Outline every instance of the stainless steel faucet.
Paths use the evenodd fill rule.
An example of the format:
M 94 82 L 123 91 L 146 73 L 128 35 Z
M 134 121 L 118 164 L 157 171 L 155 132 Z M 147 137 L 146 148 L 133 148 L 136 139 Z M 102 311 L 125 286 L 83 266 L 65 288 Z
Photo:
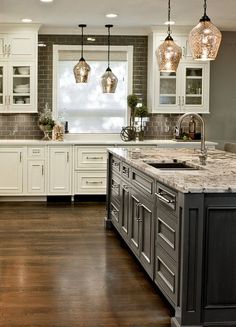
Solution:
M 186 113 L 180 117 L 177 123 L 177 127 L 179 131 L 180 134 L 181 130 L 181 126 L 182 122 L 186 117 L 191 116 L 192 116 L 199 120 L 199 121 L 201 125 L 201 153 L 199 156 L 201 166 L 202 165 L 206 165 L 207 153 L 207 149 L 205 143 L 205 123 L 203 119 L 199 114 L 195 113 Z

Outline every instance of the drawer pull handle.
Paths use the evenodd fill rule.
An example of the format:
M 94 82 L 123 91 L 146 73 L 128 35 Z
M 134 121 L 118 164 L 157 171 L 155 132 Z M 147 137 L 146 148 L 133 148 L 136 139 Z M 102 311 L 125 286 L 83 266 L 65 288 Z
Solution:
M 101 157 L 90 156 L 87 156 L 86 159 L 91 160 L 102 160 L 103 159 L 102 155 Z
M 126 185 L 123 185 L 123 189 L 127 191 L 128 190 L 130 189 L 130 186 Z
M 168 204 L 174 204 L 175 203 L 175 199 L 170 200 L 170 199 L 165 198 L 163 193 L 161 191 L 160 193 L 156 193 L 156 196 L 162 201 Z
M 32 150 L 33 154 L 39 154 L 40 152 L 40 150 L 33 150 L 33 152 Z
M 41 169 L 42 167 L 42 177 L 44 174 L 44 166 L 42 165 Z
M 115 189 L 119 188 L 119 185 L 117 184 L 112 184 L 112 188 Z
M 114 162 L 113 161 L 112 166 L 116 167 L 120 166 L 120 163 L 118 162 Z
M 113 209 L 112 208 L 111 213 L 112 215 L 117 216 L 118 212 L 117 210 Z
M 86 184 L 101 184 L 104 182 L 100 181 L 86 181 Z

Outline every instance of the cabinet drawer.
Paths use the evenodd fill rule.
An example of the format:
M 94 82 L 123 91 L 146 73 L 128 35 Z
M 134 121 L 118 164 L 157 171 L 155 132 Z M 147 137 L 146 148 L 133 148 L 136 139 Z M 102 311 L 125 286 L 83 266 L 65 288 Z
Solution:
M 130 166 L 124 163 L 122 163 L 122 165 L 121 174 L 123 178 L 128 179 L 130 178 L 130 170 L 131 170 Z
M 105 169 L 107 164 L 107 151 L 105 147 L 75 147 L 75 169 L 82 169 L 80 168 L 88 169 L 92 168 L 93 169 Z
M 177 265 L 173 259 L 163 250 L 161 246 L 156 246 L 155 265 L 155 282 L 158 286 L 167 296 L 176 306 L 177 304 L 178 281 L 177 269 Z
M 120 213 L 119 206 L 118 206 L 112 201 L 110 204 L 110 217 L 114 225 L 117 229 L 121 229 L 119 228 L 120 226 L 119 227 L 120 219 Z
M 117 158 L 113 156 L 111 158 L 111 168 L 114 172 L 119 173 L 120 173 L 121 169 L 121 160 L 120 160 Z
M 157 210 L 156 229 L 156 244 L 157 246 L 161 245 L 172 258 L 176 261 L 178 261 L 178 247 L 179 237 L 178 226 L 177 221 L 173 220 L 171 216 L 167 215 L 164 211 L 160 210 Z
M 87 171 L 77 172 L 79 171 L 75 172 L 75 193 L 78 194 L 106 194 L 106 172 L 97 172 Z
M 28 158 L 31 159 L 44 159 L 45 157 L 45 147 L 43 146 L 41 147 L 28 147 Z
M 171 189 L 159 183 L 157 183 L 156 186 L 156 193 L 155 193 L 157 201 L 157 206 L 166 210 L 172 214 L 177 215 L 178 205 L 177 201 L 178 199 L 178 193 Z
M 115 175 L 117 174 L 112 174 L 111 181 L 111 186 L 110 184 L 111 190 L 111 195 L 116 202 L 119 203 L 120 203 L 120 197 L 121 187 L 121 183 L 120 176 Z
M 138 171 L 134 169 L 132 169 L 132 184 L 136 186 L 137 187 L 148 196 L 153 195 L 154 183 L 154 182 L 152 179 Z

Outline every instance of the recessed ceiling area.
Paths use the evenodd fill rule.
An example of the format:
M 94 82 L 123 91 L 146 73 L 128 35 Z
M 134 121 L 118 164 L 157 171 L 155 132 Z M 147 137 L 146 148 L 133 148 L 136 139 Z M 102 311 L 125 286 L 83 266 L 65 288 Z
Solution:
M 54 28 L 76 28 L 79 23 L 86 23 L 88 27 L 94 29 L 103 27 L 105 24 L 112 23 L 116 29 L 134 28 L 147 30 L 150 26 L 161 25 L 167 20 L 167 0 L 102 0 L 98 1 L 90 0 L 83 1 L 79 0 L 56 0 L 48 3 L 37 0 L 30 0 L 30 5 L 28 0 L 1 0 L 0 23 L 20 23 L 22 18 L 28 17 L 32 19 L 33 23 L 38 23 L 42 25 L 41 29 Z M 213 23 L 222 30 L 236 30 L 236 0 L 230 0 L 224 1 L 220 0 L 208 0 L 207 5 L 208 5 L 207 12 Z M 171 18 L 176 22 L 176 26 L 181 25 L 193 26 L 197 23 L 203 12 L 203 0 L 171 0 Z M 104 16 L 109 13 L 115 13 L 119 15 L 112 20 Z

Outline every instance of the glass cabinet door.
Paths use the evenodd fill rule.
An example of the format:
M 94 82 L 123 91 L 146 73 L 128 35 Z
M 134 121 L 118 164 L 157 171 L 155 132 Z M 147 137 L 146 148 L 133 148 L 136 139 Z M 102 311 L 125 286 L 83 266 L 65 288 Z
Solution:
M 171 73 L 165 72 L 160 72 L 160 83 L 159 88 L 160 86 L 159 93 L 159 105 L 165 105 L 167 106 L 176 105 L 176 80 L 176 73 L 172 72 Z
M 190 68 L 186 67 L 185 70 L 185 105 L 188 106 L 202 106 L 203 102 L 203 68 L 201 67 L 192 67 Z
M 20 65 L 15 65 L 11 66 L 12 81 L 11 88 L 11 104 L 14 106 L 22 106 L 22 105 L 26 106 L 31 104 L 31 66 L 22 64 Z

